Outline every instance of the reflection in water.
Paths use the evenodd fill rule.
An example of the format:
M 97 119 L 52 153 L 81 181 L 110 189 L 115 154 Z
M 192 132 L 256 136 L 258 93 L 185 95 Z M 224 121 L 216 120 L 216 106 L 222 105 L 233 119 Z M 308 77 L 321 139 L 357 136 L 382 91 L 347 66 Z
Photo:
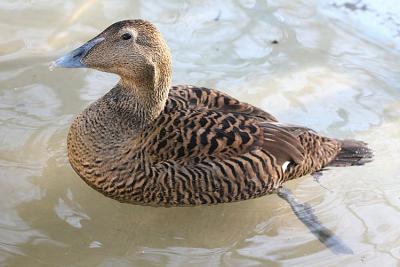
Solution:
M 288 188 L 281 187 L 278 192 L 278 196 L 287 201 L 291 207 L 293 211 L 299 220 L 303 222 L 314 235 L 325 245 L 335 253 L 346 254 L 353 254 L 353 251 L 348 247 L 336 236 L 327 228 L 323 226 L 315 214 L 312 208 L 309 204 L 305 203 L 299 203 Z
M 352 25 L 347 25 L 346 14 L 341 12 L 342 1 L 335 0 L 336 6 L 324 1 L 279 1 L 140 1 L 64 1 L 1 1 L 0 6 L 0 33 L 0 51 L 0 266 L 274 266 L 317 266 L 370 265 L 395 266 L 400 259 L 400 245 L 398 225 L 400 220 L 399 167 L 393 163 L 400 151 L 400 76 L 398 51 L 385 47 L 386 42 L 368 42 L 376 36 L 358 31 L 356 35 Z M 155 22 L 169 43 L 173 54 L 175 84 L 187 83 L 217 88 L 271 112 L 284 122 L 305 125 L 331 136 L 351 138 L 356 136 L 370 144 L 376 155 L 374 162 L 363 167 L 334 169 L 324 173 L 323 184 L 332 191 L 323 189 L 308 176 L 285 184 L 301 203 L 309 203 L 318 214 L 318 221 L 343 239 L 353 251 L 353 255 L 336 255 L 317 240 L 295 216 L 287 203 L 275 195 L 233 204 L 207 207 L 163 209 L 126 205 L 105 198 L 85 185 L 70 168 L 66 154 L 66 133 L 73 116 L 115 84 L 117 77 L 89 70 L 47 70 L 49 62 L 87 40 L 117 20 L 141 17 Z M 350 14 L 356 16 L 364 11 L 357 10 Z

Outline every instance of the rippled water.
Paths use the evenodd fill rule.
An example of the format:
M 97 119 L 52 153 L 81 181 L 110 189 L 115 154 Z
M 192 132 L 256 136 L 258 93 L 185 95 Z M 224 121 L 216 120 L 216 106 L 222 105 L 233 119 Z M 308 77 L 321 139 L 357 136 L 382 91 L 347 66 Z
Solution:
M 223 1 L 46 1 L 24 1 L 2 0 L 0 6 L 0 145 L 0 266 L 306 266 L 397 266 L 400 260 L 400 166 L 400 83 L 399 18 L 394 17 L 394 1 L 383 1 L 380 7 L 376 1 Z M 304 124 L 328 135 L 345 138 L 356 137 L 368 142 L 375 152 L 375 161 L 365 166 L 330 170 L 322 176 L 319 185 L 309 175 L 287 184 L 297 199 L 310 204 L 321 222 L 343 240 L 353 251 L 354 255 L 336 255 L 319 242 L 295 216 L 287 202 L 274 195 L 238 203 L 208 207 L 186 208 L 153 208 L 122 204 L 106 198 L 91 189 L 79 179 L 68 164 L 66 153 L 66 133 L 73 116 L 106 91 L 117 81 L 117 77 L 89 70 L 48 70 L 48 62 L 92 37 L 111 23 L 121 19 L 141 17 L 151 20 L 159 26 L 171 47 L 174 57 L 174 82 L 216 87 L 245 101 L 264 108 L 285 122 Z

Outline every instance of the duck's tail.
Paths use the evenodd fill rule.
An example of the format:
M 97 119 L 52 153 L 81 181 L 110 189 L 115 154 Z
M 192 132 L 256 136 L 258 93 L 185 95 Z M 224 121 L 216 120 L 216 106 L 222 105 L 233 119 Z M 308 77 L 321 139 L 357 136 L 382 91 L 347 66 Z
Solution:
M 351 140 L 340 140 L 341 144 L 341 149 L 333 161 L 332 161 L 327 165 L 336 167 L 355 166 L 363 165 L 373 160 L 373 154 L 372 150 L 368 148 L 367 143 L 361 141 Z

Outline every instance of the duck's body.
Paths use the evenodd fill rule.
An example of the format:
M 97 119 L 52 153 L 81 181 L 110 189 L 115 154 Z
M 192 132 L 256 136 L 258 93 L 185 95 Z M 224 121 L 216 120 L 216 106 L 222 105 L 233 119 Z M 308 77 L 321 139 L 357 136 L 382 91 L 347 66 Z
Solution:
M 274 191 L 286 181 L 317 171 L 329 164 L 348 165 L 362 164 L 371 157 L 370 151 L 366 148 L 364 143 L 355 141 L 341 141 L 320 136 L 307 128 L 281 124 L 271 115 L 249 104 L 241 102 L 216 90 L 189 86 L 178 86 L 170 88 L 170 80 L 169 67 L 164 66 L 169 59 L 162 58 L 166 48 L 162 46 L 156 49 L 157 57 L 143 60 L 147 64 L 155 64 L 150 68 L 128 76 L 124 70 L 112 71 L 121 75 L 122 79 L 113 89 L 78 115 L 72 124 L 68 137 L 68 153 L 71 164 L 76 172 L 92 187 L 107 196 L 122 202 L 159 206 L 174 206 L 212 204 L 237 201 L 261 196 Z M 140 45 L 140 34 L 149 29 L 155 39 L 154 27 L 146 21 L 124 21 L 113 25 L 90 42 L 102 42 L 111 36 L 121 34 L 121 28 L 133 27 L 139 36 L 136 42 Z M 82 54 L 87 65 L 94 64 L 93 55 L 107 49 L 99 44 L 100 48 L 94 45 Z M 95 68 L 108 71 L 104 66 L 96 63 Z M 153 48 L 158 44 L 153 44 L 145 46 Z

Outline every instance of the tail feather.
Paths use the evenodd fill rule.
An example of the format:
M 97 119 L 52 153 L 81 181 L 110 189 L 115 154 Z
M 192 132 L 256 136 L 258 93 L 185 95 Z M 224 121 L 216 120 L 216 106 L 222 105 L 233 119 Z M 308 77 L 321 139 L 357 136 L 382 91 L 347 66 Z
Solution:
M 361 141 L 351 140 L 340 140 L 341 144 L 341 150 L 337 155 L 334 160 L 329 163 L 328 166 L 342 167 L 349 166 L 356 166 L 363 165 L 373 160 L 373 154 L 372 150 L 367 147 L 367 143 Z

